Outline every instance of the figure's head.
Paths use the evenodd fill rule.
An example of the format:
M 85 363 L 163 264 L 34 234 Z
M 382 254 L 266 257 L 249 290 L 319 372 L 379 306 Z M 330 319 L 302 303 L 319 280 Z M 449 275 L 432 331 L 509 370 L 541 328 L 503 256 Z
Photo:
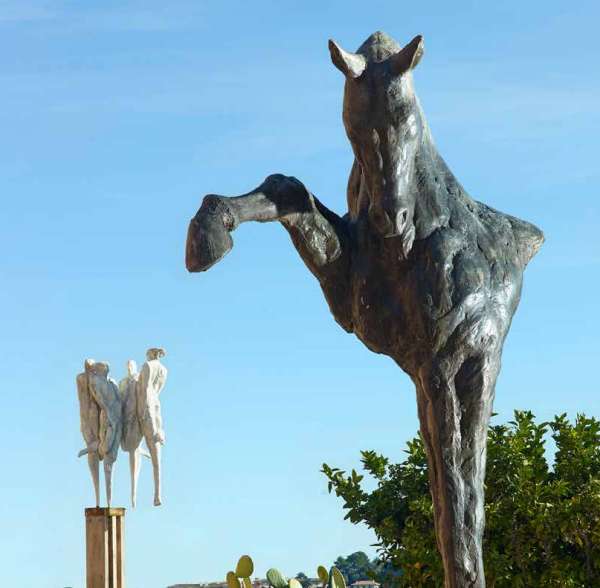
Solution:
M 84 360 L 84 370 L 86 373 L 90 373 L 94 371 L 95 360 L 90 358 L 88 358 Z
M 94 372 L 98 375 L 103 377 L 107 377 L 110 370 L 109 365 L 107 362 L 95 362 L 94 367 Z
M 329 47 L 333 63 L 346 77 L 343 116 L 345 128 L 357 160 L 362 169 L 370 199 L 369 216 L 377 231 L 384 237 L 399 236 L 403 237 L 403 248 L 407 254 L 414 239 L 414 194 L 410 194 L 403 182 L 407 181 L 409 172 L 408 145 L 419 140 L 422 131 L 417 102 L 414 92 L 411 72 L 423 55 L 424 47 L 423 37 L 419 35 L 403 48 L 385 33 L 376 32 L 363 43 L 356 53 L 348 53 L 330 39 Z
M 165 356 L 166 354 L 165 350 L 161 348 L 149 348 L 146 353 L 146 358 L 148 361 L 158 359 Z
M 127 361 L 127 372 L 129 376 L 133 376 L 137 371 L 137 365 L 135 361 L 131 359 Z

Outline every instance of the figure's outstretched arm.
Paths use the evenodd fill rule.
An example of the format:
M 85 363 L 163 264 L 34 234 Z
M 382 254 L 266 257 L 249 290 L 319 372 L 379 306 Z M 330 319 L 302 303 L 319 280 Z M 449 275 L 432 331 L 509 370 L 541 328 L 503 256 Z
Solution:
M 280 221 L 289 233 L 296 248 L 307 266 L 319 281 L 336 320 L 347 330 L 351 331 L 349 287 L 350 241 L 345 221 L 322 204 L 295 178 L 278 174 L 267 177 L 261 185 L 244 195 L 233 197 L 210 195 L 205 197 L 200 209 L 189 225 L 186 249 L 186 267 L 191 272 L 205 271 L 220 260 L 231 250 L 233 243 L 230 233 L 240 224 L 247 221 L 269 222 Z

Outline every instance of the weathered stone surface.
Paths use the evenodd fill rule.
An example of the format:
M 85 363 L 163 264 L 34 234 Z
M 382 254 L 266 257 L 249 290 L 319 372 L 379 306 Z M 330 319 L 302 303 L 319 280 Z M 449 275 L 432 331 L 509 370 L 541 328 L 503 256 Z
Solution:
M 78 454 L 87 456 L 95 493 L 96 504 L 99 508 L 99 462 L 103 460 L 105 476 L 107 503 L 110 508 L 112 495 L 112 467 L 117 458 L 119 446 L 129 453 L 131 480 L 131 495 L 132 507 L 136 505 L 137 482 L 141 465 L 141 456 L 149 457 L 152 461 L 154 476 L 154 505 L 161 505 L 161 447 L 165 441 L 159 396 L 166 382 L 167 370 L 159 361 L 166 354 L 162 348 L 149 348 L 146 354 L 147 359 L 138 375 L 134 360 L 128 360 L 128 375 L 120 381 L 119 386 L 108 376 L 109 368 L 107 362 L 97 362 L 91 359 L 85 360 L 84 371 L 76 377 L 82 433 L 87 447 Z M 146 443 L 148 451 L 140 447 L 143 439 Z

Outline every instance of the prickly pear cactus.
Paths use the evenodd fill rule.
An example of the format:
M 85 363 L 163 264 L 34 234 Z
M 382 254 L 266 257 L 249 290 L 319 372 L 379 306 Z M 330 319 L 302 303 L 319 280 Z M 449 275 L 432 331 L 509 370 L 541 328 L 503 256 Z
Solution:
M 249 555 L 243 555 L 238 561 L 235 572 L 231 571 L 227 573 L 226 580 L 228 588 L 252 588 L 251 577 L 254 571 L 254 564 Z
M 227 574 L 226 579 L 226 583 L 227 581 L 228 588 L 242 588 L 239 580 L 235 574 L 234 572 L 230 571 Z
M 346 585 L 344 577 L 337 567 L 333 566 L 330 571 L 329 575 L 328 588 L 346 588 Z
M 329 574 L 327 570 L 323 565 L 317 567 L 317 575 L 322 584 L 323 588 L 328 585 L 329 579 Z
M 274 568 L 270 568 L 267 572 L 266 576 L 269 583 L 273 588 L 288 588 L 288 579 L 283 576 L 280 571 Z
M 235 572 L 232 571 L 228 572 L 226 577 L 228 588 L 252 588 L 251 576 L 254 572 L 254 564 L 252 559 L 247 555 L 243 555 L 238 561 Z M 332 566 L 329 572 L 324 566 L 319 566 L 317 570 L 318 577 L 322 584 L 322 588 L 346 588 L 346 583 L 344 578 L 338 568 Z M 266 574 L 267 580 L 272 588 L 302 588 L 302 584 L 295 578 L 289 579 L 284 576 L 280 571 L 275 568 L 270 568 Z
M 242 555 L 239 560 L 236 567 L 235 574 L 240 579 L 246 578 L 250 578 L 254 571 L 254 565 L 253 561 L 250 556 L 246 555 Z

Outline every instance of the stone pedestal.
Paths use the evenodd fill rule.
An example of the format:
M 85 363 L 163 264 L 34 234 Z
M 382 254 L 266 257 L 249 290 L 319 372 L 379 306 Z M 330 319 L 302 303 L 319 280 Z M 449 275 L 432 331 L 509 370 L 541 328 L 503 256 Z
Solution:
M 124 524 L 125 508 L 85 508 L 86 524 L 86 571 L 87 579 L 86 588 L 125 588 L 124 573 Z

